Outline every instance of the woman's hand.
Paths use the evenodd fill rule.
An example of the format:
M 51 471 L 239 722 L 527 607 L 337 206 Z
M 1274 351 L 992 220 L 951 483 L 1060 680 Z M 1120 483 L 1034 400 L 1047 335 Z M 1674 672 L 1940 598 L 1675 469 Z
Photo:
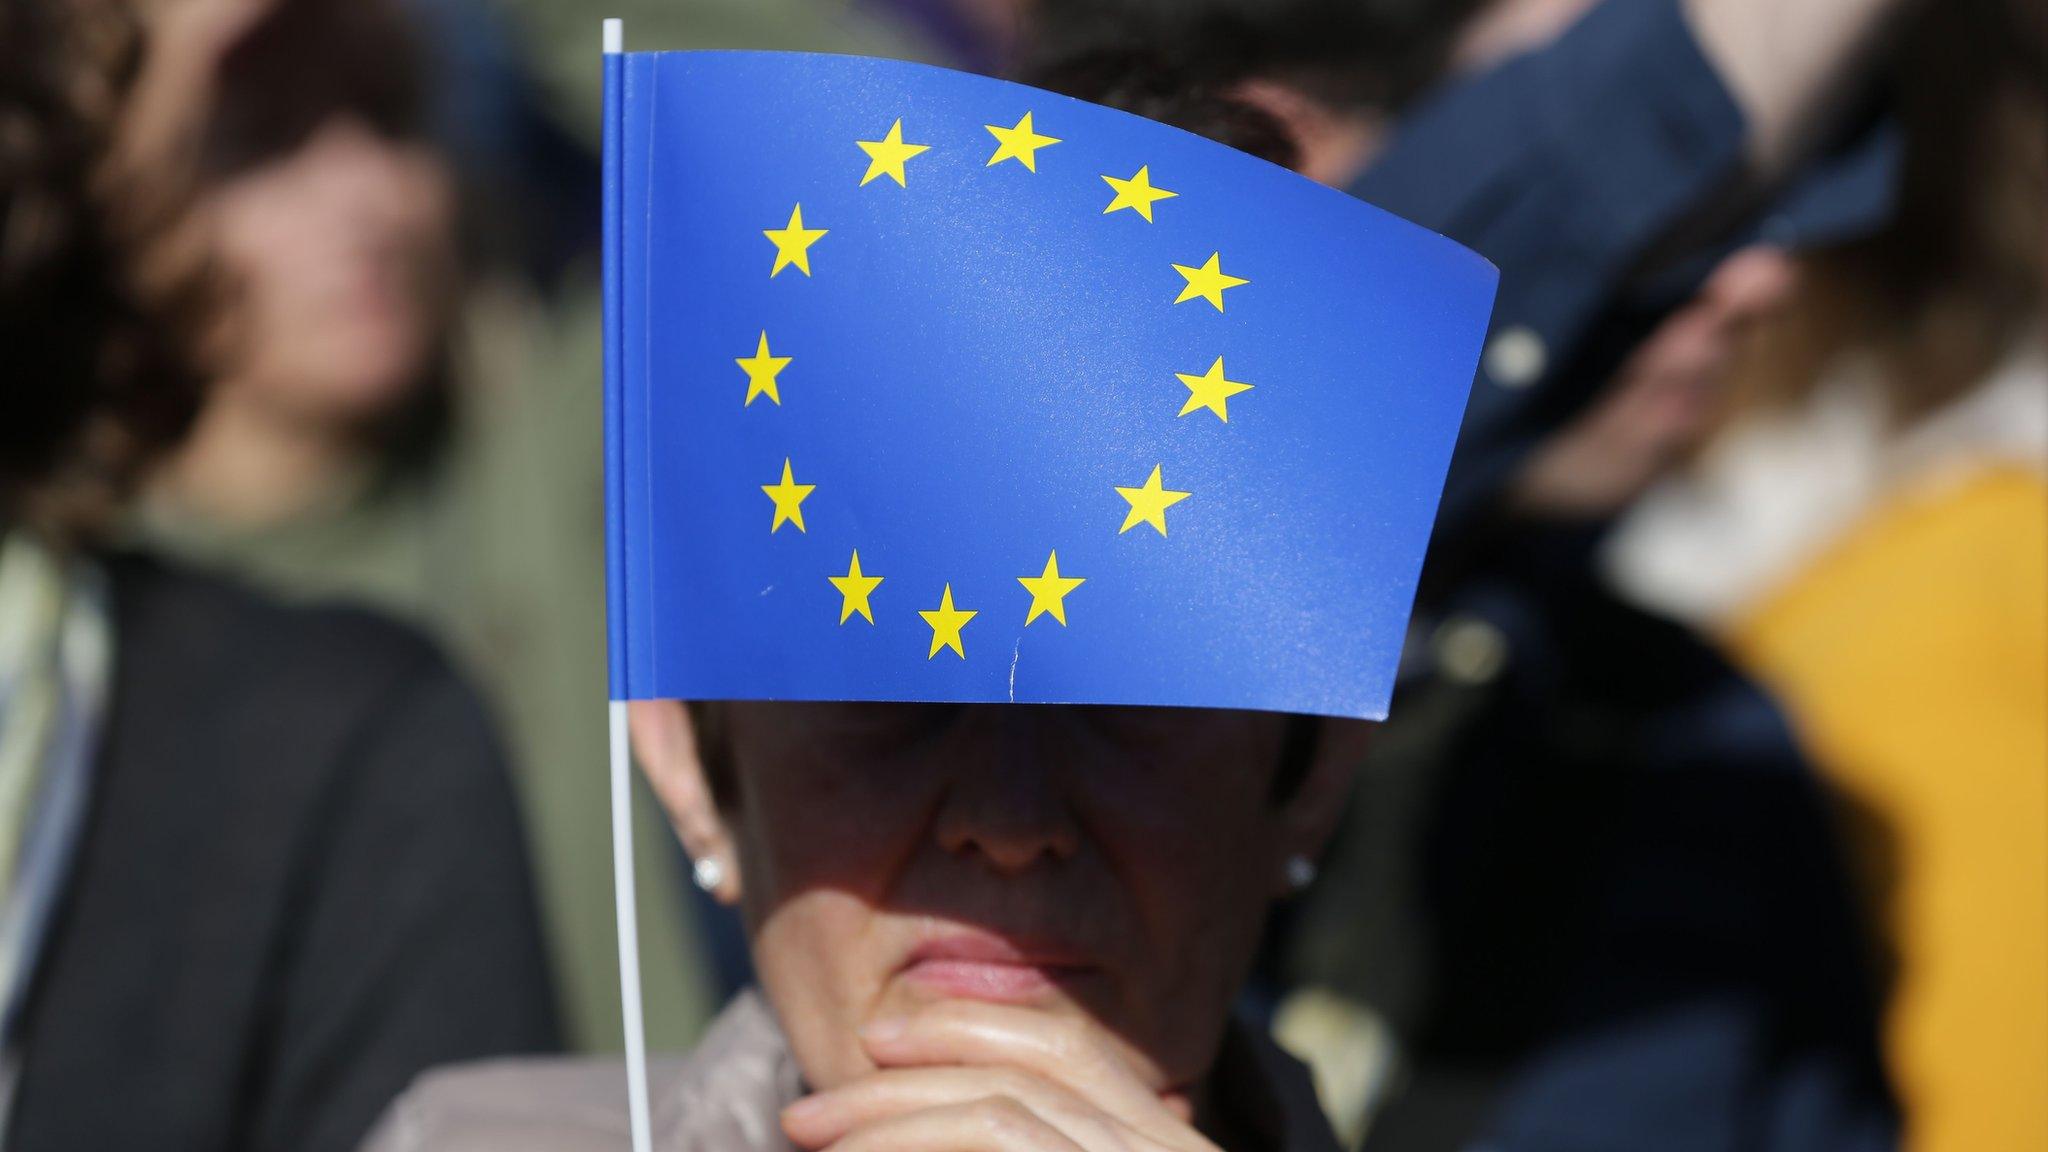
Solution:
M 882 1022 L 862 1030 L 862 1043 L 879 1070 L 833 1090 L 812 1095 L 783 1111 L 784 1132 L 801 1147 L 839 1152 L 1220 1152 L 1190 1125 L 1192 1110 L 1184 1096 L 1163 1096 L 1144 1085 L 1089 1021 L 1020 1008 L 969 1001 L 948 1001 L 903 1020 Z

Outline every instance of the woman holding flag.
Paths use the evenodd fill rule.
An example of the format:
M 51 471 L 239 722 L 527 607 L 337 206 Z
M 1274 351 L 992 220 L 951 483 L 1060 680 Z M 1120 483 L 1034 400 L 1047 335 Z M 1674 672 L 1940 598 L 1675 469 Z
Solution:
M 1185 1152 L 1338 1147 L 1301 1069 L 1232 1011 L 1269 909 L 1311 879 L 1373 719 L 1383 718 L 1418 568 L 1493 299 L 1493 270 L 1452 244 L 1277 168 L 1144 121 L 1032 89 L 886 62 L 768 54 L 614 54 L 607 57 L 608 439 L 613 709 L 631 712 L 636 751 L 708 890 L 743 911 L 760 985 L 731 1006 L 696 1052 L 622 1088 L 616 1065 L 497 1064 L 430 1075 L 384 1119 L 375 1152 L 471 1147 L 565 1149 L 619 1143 L 692 1151 Z M 1147 107 L 1170 124 L 1257 125 L 1262 141 L 1286 137 L 1234 104 L 1218 116 Z

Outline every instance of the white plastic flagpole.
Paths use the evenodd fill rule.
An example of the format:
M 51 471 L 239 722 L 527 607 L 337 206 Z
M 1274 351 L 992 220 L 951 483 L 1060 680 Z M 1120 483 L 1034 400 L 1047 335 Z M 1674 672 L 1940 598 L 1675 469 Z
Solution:
M 609 703 L 613 854 L 622 1010 L 633 1152 L 651 1152 L 645 1044 L 638 945 L 636 892 L 631 812 L 631 773 L 626 702 L 614 701 Z
M 627 704 L 615 699 L 609 703 L 610 778 L 615 904 L 620 970 L 621 1001 L 628 1088 L 629 1119 L 633 1152 L 652 1152 L 646 1067 L 645 1036 L 638 944 L 637 907 L 631 810 L 632 788 Z M 623 53 L 623 20 L 609 17 L 602 24 L 603 53 L 607 56 Z

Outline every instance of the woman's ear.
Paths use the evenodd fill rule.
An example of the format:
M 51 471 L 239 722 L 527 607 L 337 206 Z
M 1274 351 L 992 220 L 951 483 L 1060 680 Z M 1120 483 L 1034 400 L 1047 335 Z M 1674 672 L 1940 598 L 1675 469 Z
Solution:
M 1365 758 L 1377 725 L 1363 721 L 1327 718 L 1318 721 L 1317 737 L 1307 771 L 1296 788 L 1283 800 L 1279 811 L 1281 860 L 1274 869 L 1275 881 L 1292 891 L 1285 862 L 1297 857 L 1317 862 L 1341 821 L 1357 770 Z
M 691 718 L 684 702 L 663 700 L 631 702 L 628 708 L 634 754 L 691 860 L 696 864 L 698 877 L 716 877 L 708 891 L 723 905 L 737 904 L 742 890 L 737 851 L 710 789 Z

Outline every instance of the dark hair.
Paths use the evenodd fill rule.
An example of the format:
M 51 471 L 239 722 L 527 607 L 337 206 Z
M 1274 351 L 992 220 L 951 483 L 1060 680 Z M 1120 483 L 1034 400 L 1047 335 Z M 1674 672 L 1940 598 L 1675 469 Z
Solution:
M 1874 352 L 1897 420 L 1915 419 L 1962 395 L 1982 380 L 2039 319 L 2048 273 L 2048 9 L 2019 0 L 1956 0 L 1914 11 L 1885 84 L 1906 141 L 1894 215 L 1882 233 L 1806 257 L 1805 288 L 1786 314 L 1759 329 L 1741 375 L 1749 404 L 1774 404 L 1808 393 L 1833 358 L 1852 347 Z
M 103 527 L 142 468 L 185 433 L 201 390 L 192 352 L 208 309 L 205 282 L 197 261 L 180 260 L 168 237 L 184 210 L 169 180 L 129 181 L 110 170 L 110 151 L 141 52 L 141 29 L 131 5 L 115 0 L 77 0 L 67 3 L 0 0 L 0 348 L 6 348 L 8 383 L 0 398 L 0 519 L 28 525 L 60 545 L 75 542 Z
M 1039 0 L 1025 71 L 1039 70 L 1043 62 L 1092 53 L 1106 46 L 1139 45 L 1175 62 L 1183 75 L 1220 88 L 1253 78 L 1284 81 L 1319 100 L 1340 107 L 1397 111 L 1442 74 L 1458 32 L 1488 0 Z
M 338 114 L 351 114 L 385 137 L 405 140 L 423 132 L 425 111 L 422 59 L 406 19 L 389 0 L 282 0 L 277 9 L 259 22 L 222 57 L 215 76 L 215 104 L 201 144 L 201 160 L 210 175 L 232 173 L 296 151 L 324 123 Z
M 1028 66 L 1018 79 L 1035 86 L 1125 111 L 1198 134 L 1288 168 L 1297 166 L 1299 149 L 1283 124 L 1267 111 L 1229 94 L 1224 88 L 1151 50 L 1132 46 L 1102 46 L 1059 57 L 1047 57 Z

